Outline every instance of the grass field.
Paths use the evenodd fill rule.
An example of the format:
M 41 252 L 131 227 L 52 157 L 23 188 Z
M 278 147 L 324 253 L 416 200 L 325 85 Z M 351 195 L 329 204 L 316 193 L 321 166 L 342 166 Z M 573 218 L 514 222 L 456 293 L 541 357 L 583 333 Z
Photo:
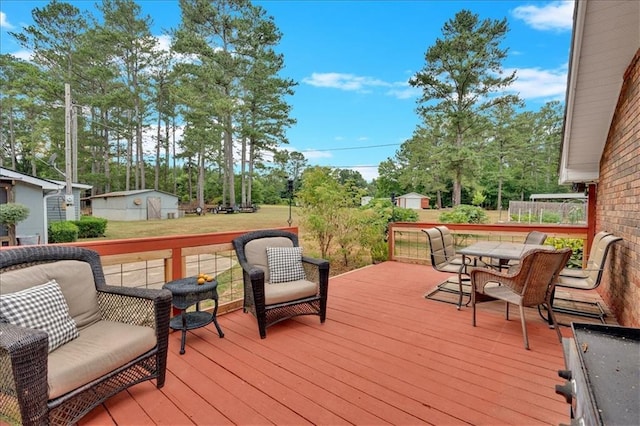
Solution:
M 106 232 L 102 239 L 109 240 L 163 236 L 198 234 L 233 231 L 246 231 L 282 227 L 288 227 L 289 207 L 285 205 L 267 205 L 261 207 L 257 212 L 253 213 L 190 215 L 175 219 L 140 221 L 108 221 Z M 312 257 L 319 257 L 319 249 L 315 240 L 313 240 L 301 225 L 300 218 L 301 211 L 297 208 L 293 207 L 291 212 L 292 226 L 299 227 L 299 232 L 301 243 L 305 248 L 305 252 Z M 360 259 L 350 265 L 343 265 L 341 260 L 330 257 L 332 268 L 332 275 L 368 264 L 371 259 Z M 438 218 L 442 210 L 419 210 L 419 222 L 438 222 Z M 491 224 L 498 221 L 498 212 L 487 211 Z
M 263 206 L 255 213 L 244 213 L 224 214 L 188 215 L 176 219 L 140 221 L 108 221 L 105 239 L 118 239 L 140 237 L 197 234 L 243 230 L 261 229 L 288 226 L 289 211 L 287 206 Z M 292 208 L 292 226 L 299 226 L 299 218 L 297 209 Z
M 215 214 L 207 214 L 202 216 L 190 215 L 181 218 L 169 220 L 135 221 L 124 222 L 120 221 L 109 221 L 107 226 L 105 239 L 118 239 L 140 237 L 209 233 L 230 231 L 262 229 L 288 226 L 289 212 L 289 207 L 282 205 L 264 205 L 255 213 Z M 441 211 L 437 210 L 419 210 L 420 222 L 437 222 Z M 292 211 L 292 226 L 299 226 L 301 238 L 306 234 L 300 224 L 300 210 L 293 206 Z M 497 223 L 499 214 L 495 211 L 487 211 L 491 223 Z M 502 215 L 506 218 L 506 211 Z

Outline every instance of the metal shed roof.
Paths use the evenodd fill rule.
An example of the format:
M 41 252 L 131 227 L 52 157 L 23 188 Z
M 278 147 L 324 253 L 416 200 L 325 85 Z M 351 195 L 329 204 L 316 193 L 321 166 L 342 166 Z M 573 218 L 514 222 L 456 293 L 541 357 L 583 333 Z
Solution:
M 44 190 L 58 190 L 64 188 L 64 184 L 62 185 L 56 183 L 56 182 L 44 179 L 31 176 L 23 173 L 8 169 L 4 168 L 0 168 L 0 178 L 15 180 L 24 182 L 34 186 L 40 187 Z

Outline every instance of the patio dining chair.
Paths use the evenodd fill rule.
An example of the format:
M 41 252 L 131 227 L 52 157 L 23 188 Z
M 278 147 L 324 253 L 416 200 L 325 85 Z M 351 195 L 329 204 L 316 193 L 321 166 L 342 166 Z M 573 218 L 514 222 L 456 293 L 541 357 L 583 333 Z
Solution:
M 565 266 L 572 252 L 568 247 L 557 250 L 534 249 L 526 253 L 518 265 L 508 271 L 504 272 L 487 269 L 476 269 L 470 272 L 472 289 L 471 294 L 471 300 L 473 312 L 472 321 L 474 328 L 476 324 L 476 303 L 479 295 L 488 296 L 494 299 L 506 301 L 506 319 L 509 320 L 509 307 L 511 303 L 519 306 L 525 348 L 529 350 L 529 346 L 524 307 L 536 307 L 542 304 L 547 307 L 551 323 L 555 329 L 559 340 L 563 340 L 553 311 L 551 299 L 558 274 Z
M 456 254 L 453 236 L 449 229 L 444 226 L 440 226 L 421 230 L 426 234 L 429 244 L 431 265 L 436 270 L 442 272 L 453 273 L 457 275 L 457 279 L 449 278 L 438 285 L 435 290 L 428 294 L 427 297 L 438 291 L 450 292 L 459 294 L 457 305 L 459 310 L 462 305 L 462 298 L 465 293 L 463 290 L 463 282 L 469 285 L 469 277 L 467 265 L 463 264 L 463 255 Z M 457 286 L 458 290 L 451 289 L 452 285 Z
M 524 240 L 524 244 L 530 244 L 543 245 L 547 237 L 547 234 L 542 232 L 533 230 L 528 233 Z M 498 265 L 500 269 L 508 269 L 515 265 L 519 264 L 519 260 L 498 259 Z
M 622 238 L 605 232 L 600 232 L 594 237 L 588 259 L 584 268 L 579 269 L 569 268 L 565 268 L 560 272 L 556 286 L 558 287 L 576 290 L 592 290 L 596 288 L 600 285 L 602 278 L 606 261 L 612 246 L 617 242 L 622 240 Z M 605 312 L 601 305 L 597 302 L 578 301 L 559 297 L 553 297 L 554 309 L 558 312 L 587 317 L 597 318 L 604 323 Z M 592 306 L 596 309 L 591 310 L 574 308 L 562 303 L 563 301 L 583 305 Z
M 329 261 L 303 256 L 296 234 L 280 230 L 260 230 L 247 233 L 233 240 L 233 245 L 243 272 L 244 292 L 244 311 L 252 313 L 257 319 L 260 337 L 264 339 L 266 335 L 266 328 L 281 321 L 300 315 L 319 315 L 321 323 L 325 323 L 328 291 Z

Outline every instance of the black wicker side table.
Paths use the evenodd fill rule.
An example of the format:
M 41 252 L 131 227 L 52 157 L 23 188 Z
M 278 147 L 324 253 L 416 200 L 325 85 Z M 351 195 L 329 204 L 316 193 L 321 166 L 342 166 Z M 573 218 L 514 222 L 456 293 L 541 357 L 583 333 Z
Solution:
M 182 330 L 180 354 L 184 354 L 185 350 L 186 334 L 187 330 L 203 327 L 213 322 L 218 332 L 220 338 L 224 337 L 224 334 L 218 323 L 216 318 L 218 307 L 217 280 L 198 285 L 196 276 L 177 280 L 166 283 L 163 288 L 170 290 L 173 296 L 172 301 L 173 306 L 182 312 L 170 320 L 170 328 L 176 330 Z M 214 308 L 212 313 L 201 311 L 199 307 L 200 302 L 209 299 L 214 300 Z M 187 309 L 196 304 L 196 311 L 186 312 Z

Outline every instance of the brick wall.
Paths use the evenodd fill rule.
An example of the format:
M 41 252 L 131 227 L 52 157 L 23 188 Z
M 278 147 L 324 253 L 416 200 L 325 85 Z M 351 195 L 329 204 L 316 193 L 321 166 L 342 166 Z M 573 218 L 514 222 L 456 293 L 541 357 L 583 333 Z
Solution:
M 624 241 L 615 244 L 607 263 L 604 278 L 598 291 L 615 314 L 619 323 L 626 326 L 640 327 L 640 48 L 625 72 L 623 84 L 600 164 L 600 178 L 597 188 L 596 219 L 596 231 L 606 230 L 623 237 Z

